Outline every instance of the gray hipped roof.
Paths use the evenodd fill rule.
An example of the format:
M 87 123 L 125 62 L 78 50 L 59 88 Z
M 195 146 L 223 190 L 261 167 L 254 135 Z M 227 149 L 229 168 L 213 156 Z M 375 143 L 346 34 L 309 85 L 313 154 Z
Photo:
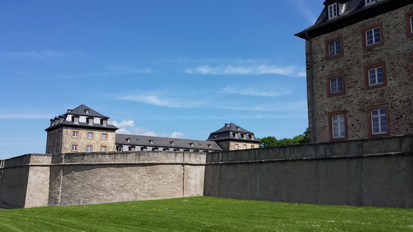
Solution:
M 171 138 L 151 136 L 136 135 L 126 134 L 116 134 L 116 144 L 119 145 L 143 146 L 150 147 L 176 148 L 179 149 L 192 149 L 203 150 L 218 151 L 222 151 L 222 149 L 216 142 L 212 141 L 195 140 L 185 139 Z
M 106 116 L 101 114 L 89 107 L 85 105 L 82 104 L 77 107 L 73 109 L 68 109 L 66 113 L 55 117 L 56 118 L 50 119 L 51 123 L 50 127 L 49 127 L 44 130 L 49 131 L 65 126 L 68 127 L 74 127 L 89 128 L 94 129 L 109 130 L 114 131 L 118 129 L 118 128 L 112 125 L 108 124 L 108 122 L 104 124 L 90 124 L 83 122 L 75 122 L 74 120 L 70 121 L 66 119 L 68 115 L 76 116 L 81 117 L 79 116 L 84 116 L 89 118 L 93 118 L 95 117 L 100 118 L 103 120 L 109 120 L 109 117 Z
M 233 123 L 226 123 L 223 127 L 216 131 L 210 134 L 209 138 L 207 139 L 210 141 L 216 141 L 231 140 L 244 141 L 255 142 L 259 143 L 259 140 L 256 139 L 254 133 L 251 132 Z

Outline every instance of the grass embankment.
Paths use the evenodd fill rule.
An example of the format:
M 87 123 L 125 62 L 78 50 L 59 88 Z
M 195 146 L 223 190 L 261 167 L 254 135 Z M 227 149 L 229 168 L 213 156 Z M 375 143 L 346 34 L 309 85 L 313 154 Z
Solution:
M 236 200 L 207 197 L 195 197 L 164 200 L 131 202 L 81 206 L 49 207 L 10 210 L 0 209 L 0 231 L 387 231 L 413 231 L 413 209 L 333 206 L 253 201 Z

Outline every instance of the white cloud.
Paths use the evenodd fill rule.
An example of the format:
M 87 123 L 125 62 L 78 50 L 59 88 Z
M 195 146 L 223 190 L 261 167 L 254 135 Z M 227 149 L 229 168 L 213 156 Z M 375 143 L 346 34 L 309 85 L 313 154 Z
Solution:
M 86 73 L 82 74 L 66 75 L 59 78 L 63 79 L 86 78 L 101 77 L 118 76 L 122 75 L 143 74 L 151 74 L 153 71 L 149 68 L 141 68 L 122 66 L 114 66 L 109 68 L 107 69 L 109 70 L 100 72 Z
M 228 94 L 235 94 L 251 96 L 271 97 L 275 97 L 289 94 L 289 91 L 285 90 L 277 91 L 265 91 L 257 89 L 253 87 L 240 87 L 235 85 L 231 85 L 226 87 L 219 91 L 219 93 Z
M 305 77 L 304 72 L 301 67 L 291 66 L 264 65 L 253 65 L 235 66 L 231 65 L 221 66 L 217 66 L 203 65 L 192 69 L 185 70 L 185 72 L 189 74 L 220 75 L 259 75 L 272 74 L 289 76 L 296 77 Z
M 54 116 L 46 114 L 18 114 L 4 113 L 0 113 L 0 119 L 50 119 L 54 117 Z
M 67 53 L 62 51 L 46 50 L 39 51 L 33 50 L 29 50 L 31 51 L 10 52 L 0 52 L 0 58 L 7 59 L 38 59 L 36 60 L 45 59 L 62 58 L 67 56 Z
M 202 105 L 198 102 L 188 100 L 181 96 L 172 96 L 167 93 L 141 93 L 137 94 L 132 94 L 120 97 L 119 99 L 124 100 L 128 100 L 142 103 L 147 104 L 159 106 L 175 108 L 187 108 L 198 107 Z
M 120 122 L 118 122 L 115 120 L 111 123 L 115 126 L 119 128 L 116 132 L 116 133 L 121 134 L 131 134 L 149 136 L 156 136 L 165 137 L 176 138 L 180 138 L 184 136 L 184 133 L 180 132 L 174 132 L 170 134 L 161 134 L 154 132 L 142 127 L 135 127 L 135 123 L 134 120 L 124 120 Z

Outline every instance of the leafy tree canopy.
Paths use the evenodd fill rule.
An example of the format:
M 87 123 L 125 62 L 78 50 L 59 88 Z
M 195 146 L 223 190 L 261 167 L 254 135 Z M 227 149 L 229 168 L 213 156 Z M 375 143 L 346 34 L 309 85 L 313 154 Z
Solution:
M 307 128 L 304 133 L 293 137 L 294 138 L 285 138 L 278 140 L 274 136 L 270 136 L 259 139 L 260 141 L 260 147 L 263 148 L 274 147 L 283 146 L 287 146 L 303 144 L 309 143 L 309 129 Z

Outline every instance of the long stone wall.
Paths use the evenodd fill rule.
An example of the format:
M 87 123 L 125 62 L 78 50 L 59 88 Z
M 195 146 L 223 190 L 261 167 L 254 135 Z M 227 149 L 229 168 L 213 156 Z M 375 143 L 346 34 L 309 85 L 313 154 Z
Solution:
M 245 199 L 306 203 L 344 205 L 413 208 L 413 136 L 379 139 L 285 147 L 279 148 L 248 150 L 209 154 L 207 160 L 204 195 L 210 196 Z
M 295 146 L 266 149 L 259 149 L 214 153 L 204 153 L 156 151 L 146 152 L 78 153 L 54 155 L 28 154 L 0 162 L 0 207 L 17 208 L 44 206 L 94 204 L 112 202 L 172 198 L 194 196 L 211 196 L 231 198 L 324 204 L 413 208 L 413 136 L 409 136 Z
M 3 174 L 0 178 L 0 201 L 2 207 L 15 208 L 42 206 L 69 205 L 94 204 L 114 202 L 172 198 L 194 196 L 202 196 L 203 193 L 206 153 L 170 152 L 113 152 L 111 153 L 78 153 L 55 155 L 37 155 L 31 154 L 6 160 Z

